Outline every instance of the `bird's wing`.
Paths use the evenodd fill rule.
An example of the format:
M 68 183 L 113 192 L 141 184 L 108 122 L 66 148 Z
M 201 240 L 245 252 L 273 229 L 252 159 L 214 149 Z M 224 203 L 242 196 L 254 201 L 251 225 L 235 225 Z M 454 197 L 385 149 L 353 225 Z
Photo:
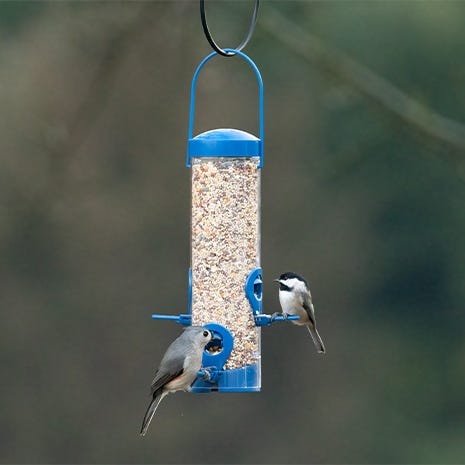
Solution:
M 173 351 L 167 351 L 158 369 L 152 382 L 151 389 L 152 395 L 172 380 L 176 378 L 182 374 L 184 370 L 184 359 L 176 356 Z
M 311 322 L 314 327 L 315 325 L 315 319 L 314 308 L 311 299 L 310 295 L 306 296 L 304 296 L 303 301 L 303 306 L 308 315 Z
M 192 349 L 192 343 L 188 340 L 186 331 L 176 339 L 171 344 L 168 348 L 163 358 L 152 382 L 151 389 L 152 395 L 154 393 L 175 378 L 176 378 L 182 374 L 184 370 L 184 364 L 186 360 L 186 357 L 181 355 L 189 353 Z
M 162 373 L 159 368 L 156 373 L 151 385 L 151 393 L 152 395 L 172 380 L 180 376 L 183 372 L 182 366 L 181 369 L 177 371 L 163 371 Z

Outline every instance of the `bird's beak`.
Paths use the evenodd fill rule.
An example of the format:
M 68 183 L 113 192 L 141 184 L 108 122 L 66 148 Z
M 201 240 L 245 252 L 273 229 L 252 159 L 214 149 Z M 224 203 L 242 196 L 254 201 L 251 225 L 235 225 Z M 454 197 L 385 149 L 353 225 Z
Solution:
M 272 280 L 275 282 L 280 283 L 280 281 L 281 280 L 277 279 Z

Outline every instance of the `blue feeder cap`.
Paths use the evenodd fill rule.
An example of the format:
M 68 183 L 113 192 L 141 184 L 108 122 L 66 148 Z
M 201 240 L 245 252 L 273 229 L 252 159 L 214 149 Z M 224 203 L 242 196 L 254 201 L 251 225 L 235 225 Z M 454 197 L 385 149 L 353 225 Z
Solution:
M 263 157 L 262 144 L 260 139 L 244 131 L 227 128 L 212 130 L 202 133 L 188 141 L 188 145 L 187 166 L 190 167 L 190 161 L 191 157 L 260 157 L 260 162 L 259 167 L 262 167 Z

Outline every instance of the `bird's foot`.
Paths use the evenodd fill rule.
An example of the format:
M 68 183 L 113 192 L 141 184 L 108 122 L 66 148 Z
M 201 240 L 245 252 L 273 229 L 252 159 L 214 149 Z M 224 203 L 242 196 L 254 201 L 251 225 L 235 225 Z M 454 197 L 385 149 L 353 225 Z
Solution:
M 273 322 L 277 320 L 285 320 L 287 319 L 287 315 L 286 313 L 282 313 L 276 312 L 271 315 L 271 322 Z
M 199 371 L 197 375 L 203 379 L 204 381 L 214 383 L 217 381 L 219 375 L 219 371 L 217 367 L 213 366 L 209 367 L 204 367 Z

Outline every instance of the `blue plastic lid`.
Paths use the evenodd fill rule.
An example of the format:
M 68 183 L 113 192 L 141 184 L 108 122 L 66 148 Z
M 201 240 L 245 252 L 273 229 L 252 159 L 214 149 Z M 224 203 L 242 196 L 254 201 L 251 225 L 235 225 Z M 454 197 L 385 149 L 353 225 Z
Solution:
M 256 156 L 262 158 L 261 143 L 260 139 L 244 131 L 227 128 L 222 128 L 208 131 L 200 134 L 188 141 L 188 161 L 187 166 L 190 166 L 190 157 L 254 157 Z

